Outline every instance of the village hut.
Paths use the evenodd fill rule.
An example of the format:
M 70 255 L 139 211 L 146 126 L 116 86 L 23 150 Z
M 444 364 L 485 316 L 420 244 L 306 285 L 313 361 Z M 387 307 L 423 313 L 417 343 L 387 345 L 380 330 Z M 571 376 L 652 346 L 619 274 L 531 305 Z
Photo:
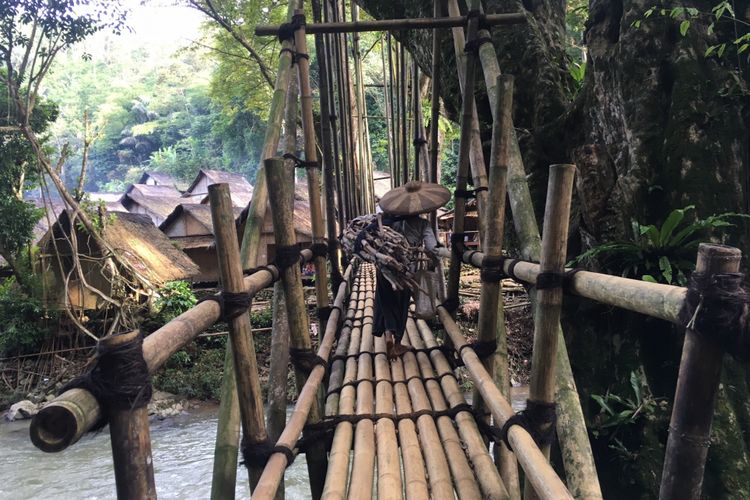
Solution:
M 210 205 L 204 204 L 183 204 L 177 206 L 158 228 L 201 269 L 193 281 L 200 282 L 216 282 L 219 278 L 219 272 L 216 252 L 214 244 L 214 236 Z M 243 208 L 235 207 L 234 212 L 235 219 L 239 218 Z
M 98 309 L 107 306 L 100 294 L 111 296 L 113 292 L 115 275 L 120 275 L 127 279 L 133 278 L 132 274 L 137 273 L 155 287 L 174 280 L 192 280 L 199 272 L 198 266 L 180 250 L 155 226 L 147 215 L 124 212 L 107 213 L 103 211 L 99 216 L 99 223 L 102 227 L 101 236 L 123 262 L 132 268 L 113 269 L 105 263 L 105 250 L 78 224 L 74 224 L 76 245 L 73 244 L 71 228 L 72 211 L 64 210 L 40 242 L 40 261 L 44 272 L 49 308 L 65 306 L 65 281 L 69 279 L 67 289 L 69 308 L 80 311 Z M 80 278 L 79 273 L 70 273 L 74 266 L 73 250 L 79 255 L 80 267 L 85 283 Z M 150 295 L 150 290 L 139 289 L 131 292 L 137 295 Z
M 466 211 L 464 221 L 464 232 L 466 236 L 465 244 L 467 248 L 474 249 L 479 249 L 481 238 L 479 231 L 479 220 L 476 201 L 474 198 L 466 202 Z M 438 217 L 439 239 L 442 241 L 450 241 L 450 234 L 453 228 L 454 210 L 450 210 L 442 213 L 438 212 Z
M 121 204 L 131 213 L 143 214 L 148 215 L 156 226 L 162 223 L 166 218 L 174 209 L 178 205 L 182 202 L 181 193 L 173 186 L 138 184 L 131 184 L 120 198 Z
M 234 206 L 243 208 L 248 205 L 252 197 L 253 187 L 242 174 L 217 170 L 201 169 L 192 183 L 183 195 L 184 198 L 188 198 L 190 203 L 199 203 L 208 204 L 208 186 L 213 184 L 224 183 L 229 184 L 232 201 Z
M 146 171 L 142 175 L 137 184 L 141 184 L 153 186 L 165 186 L 180 189 L 178 184 L 171 175 L 162 172 Z

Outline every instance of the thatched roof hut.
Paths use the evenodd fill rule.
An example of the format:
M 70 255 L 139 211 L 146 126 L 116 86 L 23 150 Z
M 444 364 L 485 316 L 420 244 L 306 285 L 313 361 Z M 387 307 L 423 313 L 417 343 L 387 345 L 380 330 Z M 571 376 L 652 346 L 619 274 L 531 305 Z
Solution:
M 154 225 L 159 225 L 174 209 L 178 205 L 182 202 L 181 197 L 181 193 L 173 186 L 134 184 L 129 186 L 125 193 L 121 196 L 120 201 L 129 212 L 148 215 L 152 220 Z
M 201 169 L 196 177 L 183 196 L 189 198 L 191 203 L 199 203 L 208 204 L 208 186 L 213 184 L 224 183 L 229 184 L 233 205 L 244 208 L 248 205 L 252 197 L 253 187 L 242 174 L 215 170 Z

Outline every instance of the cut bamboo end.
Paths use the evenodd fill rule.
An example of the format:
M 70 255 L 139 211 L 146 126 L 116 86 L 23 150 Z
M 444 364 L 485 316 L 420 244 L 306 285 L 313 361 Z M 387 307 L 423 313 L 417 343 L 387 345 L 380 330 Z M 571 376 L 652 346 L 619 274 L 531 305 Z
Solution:
M 90 392 L 83 389 L 73 389 L 66 392 L 67 399 L 52 402 L 36 415 L 32 419 L 29 431 L 32 443 L 41 450 L 49 453 L 62 451 L 72 444 L 78 441 L 91 427 L 87 423 L 98 421 L 101 417 L 101 411 L 97 401 Z

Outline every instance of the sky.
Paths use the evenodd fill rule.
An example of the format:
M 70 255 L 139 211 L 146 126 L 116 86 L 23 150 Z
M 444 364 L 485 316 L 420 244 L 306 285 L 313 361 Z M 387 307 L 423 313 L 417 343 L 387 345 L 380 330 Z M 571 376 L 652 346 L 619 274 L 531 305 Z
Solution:
M 167 43 L 172 42 L 181 46 L 199 38 L 200 24 L 206 18 L 194 9 L 181 5 L 176 5 L 168 0 L 122 0 L 123 4 L 131 10 L 127 23 L 134 32 L 123 36 L 128 37 L 136 37 L 141 40 L 152 40 L 159 43 Z

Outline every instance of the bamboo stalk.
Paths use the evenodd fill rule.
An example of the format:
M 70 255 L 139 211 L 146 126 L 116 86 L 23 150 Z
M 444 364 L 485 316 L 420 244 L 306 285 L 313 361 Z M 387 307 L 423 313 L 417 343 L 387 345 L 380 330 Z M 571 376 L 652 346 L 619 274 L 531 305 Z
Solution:
M 500 477 L 490 455 L 472 414 L 466 410 L 457 414 L 455 420 L 461 439 L 465 443 L 467 454 L 472 464 L 484 496 L 488 498 L 507 498 L 507 489 Z M 426 360 L 428 354 L 422 353 L 417 354 L 422 370 L 422 376 L 426 378 L 437 374 L 440 378 L 440 386 L 444 395 L 431 394 L 431 398 L 442 398 L 452 408 L 466 403 L 462 391 L 444 354 L 439 351 L 432 351 L 429 357 L 435 371 L 428 370 Z M 434 348 L 438 345 L 426 322 L 419 319 L 416 323 L 419 333 L 418 340 L 414 345 L 418 348 Z
M 108 416 L 117 494 L 118 500 L 125 500 L 156 499 L 156 493 L 149 427 L 148 409 L 145 405 L 139 408 L 125 409 L 109 409 Z M 100 340 L 101 344 L 111 348 L 132 342 L 141 334 L 137 331 L 108 337 Z
M 296 405 L 276 445 L 294 449 L 306 423 L 313 418 L 312 412 L 317 405 L 317 392 L 324 378 L 325 370 L 323 366 L 317 365 L 312 370 L 307 378 L 307 382 L 300 388 Z M 335 307 L 331 313 L 318 349 L 317 353 L 322 359 L 327 360 L 332 350 L 341 313 L 351 280 L 354 269 L 350 264 L 344 274 L 344 280 L 340 286 L 334 301 Z M 271 454 L 253 495 L 255 499 L 269 500 L 273 498 L 283 478 L 285 469 L 288 465 L 286 454 L 279 452 Z M 325 469 L 315 480 L 322 481 L 326 479 Z M 269 159 L 270 162 L 278 164 L 278 159 Z M 308 448 L 308 459 L 310 453 Z
M 457 496 L 462 499 L 474 499 L 483 498 L 480 490 L 451 418 L 444 416 L 433 421 L 437 428 L 443 447 L 450 471 L 449 481 L 451 476 Z M 407 352 L 403 357 L 405 375 L 409 381 L 408 386 L 415 411 L 425 410 L 442 411 L 447 409 L 444 399 L 440 391 L 440 385 L 435 381 L 422 382 L 418 378 L 423 376 L 416 355 L 412 352 Z M 410 341 L 418 335 L 413 321 L 407 321 L 406 332 Z M 431 366 L 428 358 L 421 357 L 427 364 L 421 368 L 431 370 Z M 493 498 L 507 498 L 507 495 L 501 494 Z
M 266 176 L 270 184 L 274 186 L 275 195 L 270 198 L 275 240 L 277 248 L 289 247 L 296 244 L 293 209 L 294 183 L 294 168 L 279 158 L 268 158 L 265 163 Z M 303 351 L 310 351 L 312 347 L 309 331 L 309 326 L 301 280 L 301 273 L 299 265 L 293 265 L 282 270 L 281 275 L 286 303 L 290 335 L 290 344 L 292 348 Z M 311 489 L 313 498 L 319 498 L 322 493 L 327 464 L 326 451 L 321 442 L 312 445 L 306 454 Z M 308 412 L 310 424 L 319 422 L 321 417 L 318 403 L 314 399 Z M 295 367 L 296 384 L 299 394 L 303 389 L 308 376 Z M 304 78 L 300 78 L 301 84 Z M 316 292 L 320 291 L 316 286 Z
M 318 163 L 317 148 L 317 142 L 314 123 L 312 90 L 310 85 L 309 58 L 298 58 L 297 62 L 304 141 L 305 160 Z M 313 244 L 325 242 L 325 232 L 321 207 L 320 172 L 317 168 L 306 168 L 307 175 L 310 215 L 313 237 Z M 326 260 L 324 256 L 315 256 L 314 261 L 316 272 L 315 286 L 316 290 L 316 301 L 318 308 L 327 308 L 329 303 L 328 292 L 328 281 Z M 294 32 L 295 47 L 299 53 L 308 54 L 305 25 L 302 27 Z M 301 16 L 304 22 L 304 10 L 295 10 L 295 16 Z M 294 177 L 292 172 L 291 182 L 294 187 Z
M 341 422 L 336 427 L 329 457 L 329 473 L 325 478 L 324 498 L 343 500 L 346 496 L 349 473 L 350 451 L 351 451 L 354 431 L 353 424 L 349 422 Z M 342 385 L 357 380 L 357 357 L 361 343 L 362 321 L 365 293 L 360 292 L 356 305 L 349 340 L 346 361 L 340 360 L 334 362 L 345 365 Z M 337 414 L 353 414 L 355 408 L 356 388 L 351 385 L 345 385 L 333 400 L 329 395 L 326 413 L 330 415 Z M 361 268 L 360 273 L 364 272 L 364 264 Z
M 46 452 L 56 452 L 61 451 L 77 441 L 96 424 L 102 415 L 100 407 L 96 399 L 89 391 L 82 389 L 72 389 L 60 395 L 42 409 L 32 420 L 30 428 L 30 437 L 34 445 Z M 219 319 L 220 311 L 219 305 L 212 301 L 205 301 L 198 304 L 160 328 L 144 339 L 143 352 L 150 374 L 154 373 L 168 360 L 170 356 L 182 348 Z M 269 269 L 258 271 L 244 278 L 245 291 L 254 294 L 271 284 L 279 271 L 274 265 L 268 265 Z M 300 252 L 302 259 L 306 262 L 312 258 L 311 250 L 304 250 Z
M 470 55 L 465 58 L 465 67 L 462 90 L 462 110 L 456 186 L 456 191 L 466 191 L 469 169 L 472 130 L 476 113 L 474 97 L 476 58 Z M 461 267 L 461 260 L 455 257 L 450 262 L 447 286 L 448 302 L 458 305 L 458 294 L 460 281 Z M 453 234 L 463 234 L 466 202 L 466 196 L 456 196 L 455 201 L 453 225 Z M 478 18 L 470 18 L 467 29 L 467 37 L 470 43 L 476 39 L 478 25 Z M 480 219 L 484 212 L 483 207 L 479 207 Z M 480 222 L 480 234 L 484 233 Z M 454 40 L 458 36 L 454 31 Z M 463 72 L 458 67 L 459 75 Z M 456 31 L 463 33 L 461 29 L 457 29 Z
M 558 420 L 557 432 L 569 485 L 577 498 L 589 500 L 600 500 L 602 496 L 592 452 L 582 411 L 564 341 L 562 329 L 558 327 L 558 393 L 560 412 L 564 417 Z M 539 261 L 541 241 L 515 128 L 511 127 L 510 151 L 508 181 L 508 195 L 515 231 L 521 247 L 521 253 L 524 259 L 532 261 Z M 487 43 L 480 47 L 479 56 L 483 69 L 487 91 L 490 102 L 490 110 L 495 113 L 497 94 L 496 80 L 500 73 L 497 56 L 493 44 Z M 490 36 L 489 32 L 482 30 L 479 37 Z M 457 0 L 447 0 L 453 5 L 457 8 Z M 535 300 L 533 289 L 530 296 Z
M 267 442 L 268 436 L 265 427 L 261 390 L 249 315 L 244 313 L 228 321 L 230 339 L 232 346 L 235 376 L 243 433 L 249 446 Z M 224 291 L 230 293 L 240 293 L 244 291 L 243 275 L 230 193 L 229 184 L 212 184 L 208 187 L 213 226 L 215 234 L 217 258 Z M 248 470 L 250 481 L 250 488 L 252 492 L 263 468 L 250 466 Z
M 410 168 L 409 159 L 409 149 L 407 145 L 408 131 L 408 123 L 407 94 L 408 93 L 406 64 L 407 55 L 406 48 L 403 43 L 399 43 L 398 47 L 400 52 L 399 59 L 399 87 L 400 91 L 399 95 L 400 101 L 399 100 L 400 131 L 399 144 L 400 142 L 401 164 L 401 185 L 405 184 L 410 180 L 409 172 Z
M 381 55 L 385 109 L 385 116 L 387 131 L 387 136 L 391 147 L 387 147 L 388 155 L 389 173 L 391 181 L 391 188 L 394 187 L 393 175 L 395 167 L 394 149 L 391 142 L 393 135 L 393 120 L 391 106 L 392 99 L 391 96 L 392 90 L 390 84 L 389 70 L 386 65 L 386 50 L 390 50 L 390 46 L 385 44 L 384 37 L 382 32 L 380 36 L 381 48 Z
M 441 444 L 441 438 L 434 419 L 429 415 L 423 415 L 417 418 L 416 425 L 419 435 L 419 440 L 425 462 L 430 490 L 430 499 L 455 499 L 451 477 L 451 470 L 446 453 Z M 410 379 L 406 385 L 411 402 L 411 406 L 414 412 L 431 409 L 421 381 L 416 379 Z M 411 353 L 407 353 L 402 358 L 398 358 L 392 362 L 392 371 L 394 366 L 399 366 L 400 373 L 394 375 L 394 380 L 406 380 L 410 378 L 411 371 L 407 371 L 407 359 Z M 409 347 L 408 336 L 403 336 L 402 345 Z M 466 484 L 462 480 L 462 486 Z
M 444 18 L 416 18 L 381 20 L 374 20 L 351 22 L 316 23 L 308 25 L 307 30 L 308 34 L 329 33 L 354 33 L 370 31 L 385 31 L 446 28 L 465 26 L 467 22 L 467 16 L 456 16 Z M 484 16 L 481 23 L 490 26 L 520 24 L 526 21 L 524 13 L 510 13 L 508 14 L 493 14 Z M 280 29 L 280 25 L 258 25 L 255 29 L 255 36 L 277 36 Z
M 326 207 L 326 215 L 325 219 L 328 243 L 328 257 L 331 267 L 331 274 L 332 288 L 337 289 L 341 281 L 340 254 L 336 241 L 337 233 L 335 210 L 335 186 L 334 175 L 335 169 L 333 153 L 333 139 L 332 122 L 330 118 L 331 98 L 328 51 L 325 35 L 317 35 L 315 39 L 316 53 L 321 55 L 315 59 L 319 67 L 320 107 L 321 141 L 323 157 L 323 167 Z M 312 0 L 313 19 L 317 22 L 322 22 L 321 0 Z
M 378 472 L 377 493 L 379 500 L 397 500 L 403 498 L 403 484 L 401 474 L 400 460 L 396 430 L 396 425 L 391 418 L 379 418 L 376 424 L 377 454 L 377 468 Z M 386 351 L 384 338 L 382 336 L 374 338 L 376 389 L 376 395 L 375 414 L 380 415 L 386 415 L 395 416 L 394 391 Z
M 426 471 L 428 458 L 424 455 L 429 451 L 421 447 L 415 422 L 407 418 L 398 419 L 398 435 L 404 470 L 404 480 L 405 492 L 407 500 L 419 500 L 429 497 Z M 391 363 L 391 378 L 394 383 L 396 413 L 399 417 L 412 413 L 413 411 L 404 375 L 403 364 L 400 359 Z M 435 469 L 430 468 L 430 473 Z
M 486 233 L 483 239 L 486 255 L 493 259 L 499 259 L 502 255 L 504 232 L 508 161 L 508 146 L 512 124 L 513 94 L 513 78 L 500 76 L 497 86 L 502 89 L 497 105 L 493 129 L 492 151 L 490 161 L 489 197 L 486 218 Z M 479 341 L 495 341 L 497 345 L 495 353 L 485 359 L 485 366 L 506 398 L 510 400 L 510 378 L 508 362 L 507 339 L 505 326 L 501 283 L 482 280 L 479 317 Z M 504 443 L 496 443 L 495 450 L 498 466 L 511 498 L 515 500 L 520 500 L 520 491 L 517 464 L 515 457 L 507 448 Z M 476 409 L 483 408 L 479 394 L 475 391 L 474 398 Z
M 685 336 L 667 443 L 659 496 L 660 500 L 697 500 L 701 498 L 704 470 L 710 442 L 711 425 L 720 382 L 724 352 L 720 345 L 712 339 L 688 328 Z M 699 247 L 695 272 L 705 274 L 707 278 L 715 275 L 740 272 L 741 250 L 721 245 L 701 244 Z
M 559 325 L 563 295 L 562 280 L 558 285 L 549 288 L 537 289 L 537 299 L 534 317 L 535 322 L 529 400 L 555 404 L 556 363 L 558 348 L 557 330 Z M 540 266 L 542 273 L 552 273 L 560 276 L 564 273 L 575 165 L 551 165 L 550 170 L 545 213 Z M 536 498 L 531 485 L 527 480 L 524 498 Z M 549 458 L 550 444 L 546 443 L 540 447 L 543 454 Z M 545 433 L 552 424 L 543 424 L 540 430 Z
M 543 499 L 556 500 L 573 498 L 527 431 L 518 425 L 512 425 L 508 431 L 508 439 L 527 478 L 533 486 L 538 496 Z M 461 353 L 461 357 L 468 371 L 470 377 L 480 392 L 497 425 L 502 426 L 515 412 L 499 390 L 476 354 L 472 349 L 462 349 L 467 343 L 458 326 L 448 312 L 444 308 L 438 307 L 438 316 L 456 349 Z

